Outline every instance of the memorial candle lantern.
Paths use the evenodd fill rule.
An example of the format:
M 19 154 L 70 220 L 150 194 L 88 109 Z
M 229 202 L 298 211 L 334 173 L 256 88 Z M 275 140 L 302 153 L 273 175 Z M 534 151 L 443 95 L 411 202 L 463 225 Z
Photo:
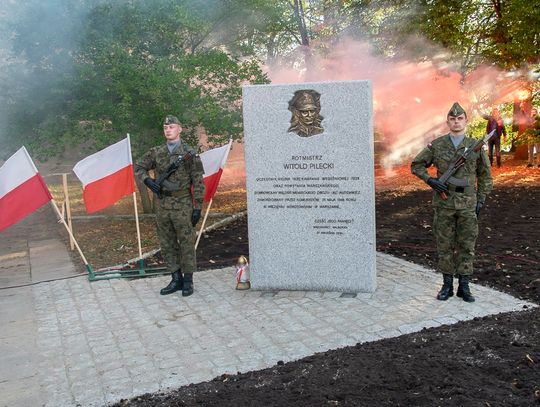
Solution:
M 242 255 L 239 258 L 236 265 L 236 290 L 246 290 L 250 288 L 249 265 L 247 257 Z

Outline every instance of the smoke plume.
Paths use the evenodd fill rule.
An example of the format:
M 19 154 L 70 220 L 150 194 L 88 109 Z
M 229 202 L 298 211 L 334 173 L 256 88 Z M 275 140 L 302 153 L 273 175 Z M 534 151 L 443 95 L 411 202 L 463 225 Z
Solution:
M 273 83 L 289 83 L 310 81 L 367 80 L 372 81 L 374 98 L 373 103 L 376 138 L 383 146 L 385 153 L 381 163 L 388 167 L 401 162 L 412 154 L 417 152 L 430 140 L 446 132 L 446 115 L 453 103 L 457 101 L 468 111 L 470 120 L 478 115 L 480 111 L 487 113 L 493 104 L 513 101 L 515 92 L 520 88 L 521 84 L 505 72 L 493 67 L 483 66 L 468 74 L 464 82 L 457 67 L 444 62 L 446 55 L 441 54 L 429 61 L 415 62 L 402 60 L 396 61 L 374 56 L 369 44 L 346 38 L 333 45 L 329 53 L 322 56 L 312 55 L 309 68 L 304 70 L 279 67 L 267 71 Z M 298 50 L 300 54 L 306 50 Z

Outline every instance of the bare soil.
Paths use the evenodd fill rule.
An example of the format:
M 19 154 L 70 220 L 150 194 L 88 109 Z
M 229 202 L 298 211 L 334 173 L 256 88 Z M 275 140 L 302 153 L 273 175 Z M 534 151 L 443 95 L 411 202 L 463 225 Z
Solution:
M 436 328 L 425 329 L 421 332 L 321 353 L 290 363 L 280 363 L 265 370 L 220 376 L 211 381 L 182 387 L 172 392 L 151 394 L 119 402 L 115 406 L 145 407 L 151 406 L 321 406 L 540 406 L 540 310 L 536 308 L 518 312 L 496 315 Z M 536 303 L 540 303 L 540 168 L 525 169 L 523 163 L 507 159 L 502 169 L 494 169 L 495 188 L 481 214 L 474 282 L 494 288 Z M 379 250 L 431 268 L 436 264 L 436 251 L 431 229 L 432 214 L 431 193 L 425 185 L 411 176 L 406 166 L 387 172 L 379 169 L 376 173 L 377 245 Z M 248 253 L 247 225 L 244 219 L 203 236 L 198 254 L 199 270 L 233 265 L 239 254 Z

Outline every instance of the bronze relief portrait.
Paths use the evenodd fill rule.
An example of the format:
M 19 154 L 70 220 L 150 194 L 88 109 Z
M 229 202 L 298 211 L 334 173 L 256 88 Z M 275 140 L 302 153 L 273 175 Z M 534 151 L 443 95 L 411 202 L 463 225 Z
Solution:
M 299 90 L 294 93 L 293 98 L 289 101 L 289 105 L 288 109 L 292 112 L 291 124 L 287 132 L 294 132 L 301 137 L 308 137 L 323 133 L 324 129 L 321 125 L 323 118 L 320 114 L 320 99 L 321 95 L 317 92 L 313 90 Z

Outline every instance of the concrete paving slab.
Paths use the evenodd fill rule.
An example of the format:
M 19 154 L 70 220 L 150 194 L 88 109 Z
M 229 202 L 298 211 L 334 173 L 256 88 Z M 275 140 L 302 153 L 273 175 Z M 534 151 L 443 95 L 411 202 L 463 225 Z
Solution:
M 0 291 L 0 324 L 2 328 L 0 332 L 0 395 L 0 405 L 20 407 L 34 405 L 41 405 L 41 397 L 39 389 L 39 367 L 42 361 L 36 346 L 37 325 L 34 312 L 33 291 L 31 287 L 23 287 Z
M 27 240 L 19 238 L 11 238 L 2 236 L 2 243 L 0 246 L 0 260 L 2 263 L 6 260 L 11 258 L 15 258 L 25 256 L 27 252 Z
M 27 267 L 21 267 L 13 270 L 8 271 L 0 270 L 0 288 L 21 286 L 23 285 L 30 284 L 32 281 L 30 273 Z
M 0 287 L 15 286 L 27 284 L 31 282 L 30 263 L 28 255 L 27 243 L 25 240 L 23 245 L 6 245 L 3 242 L 0 246 L 0 249 L 3 249 L 4 253 L 0 253 Z
M 0 402 L 1 407 L 43 406 L 43 402 L 40 393 L 36 391 L 32 391 L 31 389 L 39 388 L 39 381 L 37 377 L 31 377 L 33 378 L 21 379 L 16 381 L 0 382 L 0 395 L 2 395 Z
M 418 331 L 422 329 L 507 311 L 516 311 L 535 305 L 485 287 L 471 285 L 478 302 L 469 305 L 456 297 L 442 303 L 434 298 L 440 284 L 440 276 L 424 268 L 378 253 L 378 288 L 375 293 L 344 296 L 340 293 L 323 293 L 290 291 L 268 292 L 234 290 L 234 268 L 200 272 L 195 275 L 196 294 L 185 299 L 179 295 L 159 296 L 159 289 L 167 283 L 168 277 L 90 282 L 82 277 L 32 286 L 37 336 L 36 343 L 39 354 L 47 356 L 39 360 L 38 379 L 45 405 L 70 406 L 79 403 L 86 406 L 100 406 L 150 391 L 163 390 L 210 379 L 221 374 L 265 368 L 279 361 L 292 361 L 318 352 Z
M 77 274 L 76 269 L 71 260 L 63 242 L 58 239 L 46 239 L 48 240 L 29 241 L 29 256 L 31 267 L 32 281 L 45 281 Z

